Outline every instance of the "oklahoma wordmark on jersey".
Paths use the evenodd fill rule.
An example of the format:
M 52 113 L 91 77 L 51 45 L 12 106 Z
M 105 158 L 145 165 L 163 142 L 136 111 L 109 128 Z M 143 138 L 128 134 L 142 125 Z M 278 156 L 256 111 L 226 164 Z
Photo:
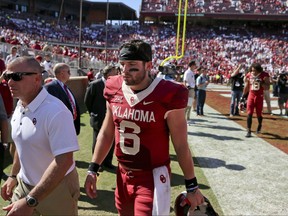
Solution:
M 154 79 L 150 85 L 145 89 L 139 92 L 133 92 L 125 83 L 122 76 L 115 76 L 107 79 L 104 95 L 109 104 L 113 117 L 114 124 L 116 128 L 115 139 L 115 152 L 119 162 L 128 167 L 138 169 L 151 169 L 168 164 L 170 160 L 169 155 L 169 129 L 166 120 L 167 115 L 172 111 L 186 108 L 188 95 L 188 90 L 182 85 L 158 78 Z M 155 151 L 155 148 L 160 149 Z
M 113 115 L 118 117 L 120 118 L 127 119 L 135 121 L 151 122 L 155 122 L 155 118 L 154 113 L 153 111 L 149 111 L 134 109 L 126 108 L 122 109 L 122 107 L 117 106 L 113 105 L 112 107 L 112 111 Z

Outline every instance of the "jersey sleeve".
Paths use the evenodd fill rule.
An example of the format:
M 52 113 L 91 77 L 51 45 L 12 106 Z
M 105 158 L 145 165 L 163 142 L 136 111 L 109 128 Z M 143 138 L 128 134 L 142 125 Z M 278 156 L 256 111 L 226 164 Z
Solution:
M 171 81 L 167 81 L 170 82 L 173 84 L 172 86 L 167 88 L 171 94 L 171 99 L 170 97 L 168 102 L 167 100 L 167 107 L 169 110 L 186 108 L 188 101 L 188 94 L 189 92 L 187 88 L 182 85 L 177 83 L 173 83 Z

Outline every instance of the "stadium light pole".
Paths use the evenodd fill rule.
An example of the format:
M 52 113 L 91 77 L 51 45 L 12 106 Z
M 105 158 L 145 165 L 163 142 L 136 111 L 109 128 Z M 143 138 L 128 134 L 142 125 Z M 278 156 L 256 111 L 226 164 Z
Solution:
M 107 66 L 108 60 L 107 48 L 108 40 L 108 25 L 107 23 L 109 19 L 109 0 L 107 0 L 106 15 L 106 25 L 105 32 L 106 30 L 105 41 L 106 39 L 105 46 L 105 63 Z
M 81 43 L 82 37 L 82 8 L 83 0 L 80 0 L 80 14 L 79 23 L 80 21 L 79 26 L 79 56 L 78 69 L 81 69 L 82 65 L 81 61 L 82 61 L 81 57 L 82 51 Z

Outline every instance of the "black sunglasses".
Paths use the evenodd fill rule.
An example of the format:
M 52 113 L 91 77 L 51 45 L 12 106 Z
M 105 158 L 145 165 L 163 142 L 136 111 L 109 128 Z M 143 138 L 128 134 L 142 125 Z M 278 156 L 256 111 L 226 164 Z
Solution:
M 35 72 L 16 72 L 12 73 L 5 73 L 4 72 L 3 77 L 7 83 L 11 78 L 14 81 L 21 81 L 23 76 L 27 76 L 35 74 L 38 74 Z

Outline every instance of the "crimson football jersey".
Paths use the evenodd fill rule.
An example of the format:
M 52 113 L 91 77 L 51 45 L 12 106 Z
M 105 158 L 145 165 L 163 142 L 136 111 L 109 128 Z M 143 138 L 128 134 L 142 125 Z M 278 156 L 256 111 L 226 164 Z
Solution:
M 170 160 L 169 155 L 169 130 L 166 121 L 167 112 L 173 110 L 186 108 L 188 97 L 188 90 L 182 85 L 159 78 L 154 79 L 150 86 L 141 92 L 135 93 L 124 83 L 122 76 L 111 76 L 107 81 L 104 91 L 104 95 L 112 111 L 114 123 L 116 128 L 115 133 L 115 151 L 118 161 L 124 165 L 131 168 L 145 170 L 169 164 Z
M 0 82 L 0 93 L 2 96 L 4 103 L 6 112 L 8 117 L 10 117 L 12 115 L 14 107 L 13 106 L 13 98 L 10 91 L 8 84 L 5 80 L 2 80 L 2 82 Z
M 255 77 L 252 73 L 248 73 L 246 76 L 250 85 L 250 93 L 252 93 L 254 95 L 262 95 L 264 91 L 264 89 L 261 85 L 261 81 L 262 83 L 266 77 L 269 77 L 269 74 L 264 72 L 261 72 L 261 73 L 256 76 Z

